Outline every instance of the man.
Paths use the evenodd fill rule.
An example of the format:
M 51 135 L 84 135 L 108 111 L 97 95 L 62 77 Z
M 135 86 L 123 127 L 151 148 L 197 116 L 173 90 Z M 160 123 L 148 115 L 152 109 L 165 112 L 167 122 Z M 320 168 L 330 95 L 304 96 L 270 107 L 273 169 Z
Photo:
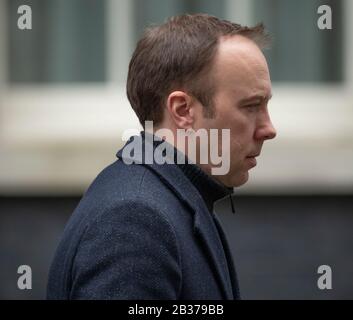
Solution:
M 50 270 L 47 297 L 51 299 L 236 299 L 240 297 L 235 270 L 228 245 L 220 224 L 213 212 L 213 202 L 229 195 L 233 187 L 243 185 L 248 179 L 248 171 L 256 165 L 256 157 L 260 154 L 264 140 L 275 138 L 276 132 L 271 123 L 267 107 L 271 94 L 271 84 L 267 63 L 260 49 L 266 44 L 267 38 L 261 25 L 253 28 L 245 27 L 207 15 L 199 14 L 173 17 L 160 26 L 148 29 L 138 43 L 130 63 L 127 84 L 128 98 L 142 125 L 148 120 L 153 121 L 154 129 L 129 140 L 122 150 L 117 153 L 118 160 L 100 173 L 85 194 L 67 225 Z M 201 149 L 205 148 L 198 139 L 196 157 L 190 162 L 191 147 L 186 140 L 187 135 L 177 136 L 177 130 L 186 130 L 191 136 L 201 129 L 208 131 L 229 129 L 230 135 L 228 150 L 217 150 L 230 154 L 229 170 L 223 175 L 212 175 L 215 164 L 210 161 L 201 161 Z M 161 164 L 145 160 L 164 143 L 172 146 L 173 154 L 169 154 L 167 163 Z M 184 156 L 185 163 L 173 160 L 181 159 L 180 154 Z M 168 129 L 172 134 L 164 134 L 161 129 Z M 184 144 L 188 145 L 183 151 L 178 147 Z M 210 160 L 210 153 L 208 149 L 206 160 Z M 213 145 L 207 142 L 211 150 Z

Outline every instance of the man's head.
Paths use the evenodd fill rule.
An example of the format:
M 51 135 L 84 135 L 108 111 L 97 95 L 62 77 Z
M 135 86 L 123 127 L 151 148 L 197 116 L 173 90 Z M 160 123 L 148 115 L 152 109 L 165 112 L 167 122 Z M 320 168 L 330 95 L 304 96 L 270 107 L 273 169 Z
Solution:
M 248 171 L 254 164 L 254 157 L 260 153 L 263 142 L 274 137 L 276 133 L 271 123 L 267 109 L 267 103 L 271 96 L 271 83 L 267 64 L 261 50 L 269 41 L 262 25 L 251 28 L 245 27 L 207 15 L 199 14 L 197 15 L 184 15 L 171 18 L 163 25 L 147 29 L 138 44 L 130 63 L 127 85 L 128 98 L 142 125 L 147 120 L 152 120 L 156 128 L 168 128 L 175 132 L 178 129 L 230 129 L 230 169 L 227 175 L 214 177 L 228 186 L 239 186 L 248 180 Z M 211 171 L 212 164 L 199 164 L 207 172 Z

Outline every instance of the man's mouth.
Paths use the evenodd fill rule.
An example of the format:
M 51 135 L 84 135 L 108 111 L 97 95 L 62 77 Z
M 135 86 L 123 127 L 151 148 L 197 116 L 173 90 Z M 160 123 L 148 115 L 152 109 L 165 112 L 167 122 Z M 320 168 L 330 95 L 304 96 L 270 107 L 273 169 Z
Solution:
M 255 153 L 255 154 L 250 155 L 246 157 L 247 161 L 251 168 L 256 166 L 257 164 L 257 162 L 256 157 L 259 156 L 259 153 Z
M 252 154 L 246 157 L 253 158 L 258 157 L 260 154 L 261 153 L 256 153 Z

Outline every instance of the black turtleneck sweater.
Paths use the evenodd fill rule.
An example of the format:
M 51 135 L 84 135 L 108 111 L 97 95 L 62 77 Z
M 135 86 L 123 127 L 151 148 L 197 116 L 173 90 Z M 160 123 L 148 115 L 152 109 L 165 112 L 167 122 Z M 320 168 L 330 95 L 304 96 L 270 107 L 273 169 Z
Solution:
M 185 155 L 180 156 L 181 152 L 174 147 L 174 158 L 175 162 L 180 169 L 196 188 L 200 194 L 210 212 L 213 213 L 213 206 L 216 201 L 226 197 L 227 196 L 229 197 L 231 206 L 232 212 L 235 213 L 233 201 L 232 197 L 233 189 L 225 186 L 219 182 L 211 176 L 206 173 L 197 165 L 189 162 L 187 156 Z M 154 149 L 155 148 L 164 141 L 164 140 L 155 135 L 149 138 L 153 140 Z M 185 164 L 178 164 L 176 160 L 179 152 L 179 158 L 185 158 Z M 144 139 L 149 133 L 142 131 L 141 134 Z
M 229 196 L 231 204 L 232 212 L 235 212 L 232 198 L 233 188 L 229 188 L 220 183 L 216 180 L 203 171 L 200 167 L 194 164 L 187 163 L 185 164 L 178 164 L 178 167 L 182 170 L 185 175 L 192 183 L 196 187 L 211 213 L 213 212 L 213 206 L 216 201 L 221 199 L 227 196 Z

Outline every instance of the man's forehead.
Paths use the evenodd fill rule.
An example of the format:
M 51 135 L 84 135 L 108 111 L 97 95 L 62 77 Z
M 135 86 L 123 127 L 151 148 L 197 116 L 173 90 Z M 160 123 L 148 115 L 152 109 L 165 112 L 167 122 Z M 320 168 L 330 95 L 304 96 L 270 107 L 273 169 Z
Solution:
M 256 94 L 263 99 L 269 99 L 271 95 L 271 84 L 267 62 L 262 52 L 252 40 L 247 39 L 242 36 L 231 36 L 223 39 L 220 43 L 215 61 L 215 66 L 214 70 L 219 84 L 224 87 L 228 87 L 229 89 L 238 91 L 237 94 L 239 95 L 239 91 L 243 91 L 242 96 L 247 97 L 247 96 Z
M 232 72 L 236 72 L 239 76 L 243 77 L 242 73 L 247 74 L 251 73 L 262 74 L 261 77 L 267 77 L 269 72 L 266 59 L 261 51 L 253 41 L 242 36 L 235 36 L 224 38 L 220 41 L 214 61 L 214 66 L 217 73 Z
M 261 55 L 262 55 L 262 51 L 254 41 L 241 35 L 232 35 L 230 36 L 225 36 L 221 37 L 219 42 L 218 51 L 219 53 L 226 52 L 230 52 L 235 54 L 239 54 L 243 53 L 247 54 L 250 52 L 255 52 Z

